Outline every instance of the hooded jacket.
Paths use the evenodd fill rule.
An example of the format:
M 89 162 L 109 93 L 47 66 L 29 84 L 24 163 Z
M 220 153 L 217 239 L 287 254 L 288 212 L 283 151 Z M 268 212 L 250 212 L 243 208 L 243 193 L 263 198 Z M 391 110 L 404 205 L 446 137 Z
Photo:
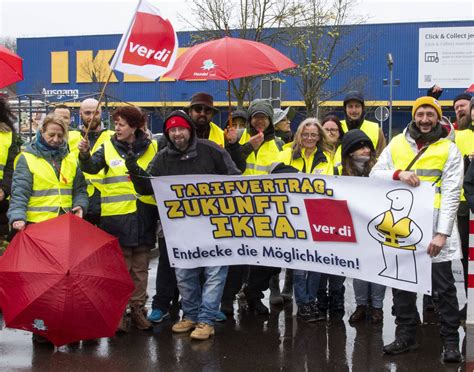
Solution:
M 145 177 L 154 176 L 187 175 L 192 174 L 208 174 L 237 175 L 241 173 L 225 150 L 213 142 L 208 140 L 197 138 L 194 123 L 187 114 L 181 111 L 174 111 L 169 115 L 167 119 L 173 116 L 179 116 L 185 119 L 191 127 L 191 133 L 187 149 L 183 151 L 179 150 L 171 141 L 168 133 L 164 132 L 167 140 L 167 146 L 160 150 L 153 159 L 146 170 L 141 169 L 133 157 L 127 157 L 126 161 L 126 165 L 130 173 L 131 179 L 138 193 L 142 195 L 149 195 L 153 194 L 153 189 L 149 178 Z
M 284 144 L 281 140 L 275 138 L 275 131 L 273 123 L 273 109 L 268 100 L 256 99 L 251 104 L 248 109 L 248 116 L 246 128 L 238 142 L 234 144 L 230 144 L 226 147 L 235 163 L 242 172 L 245 172 L 247 165 L 247 159 L 252 152 L 253 152 L 257 155 L 264 143 L 274 141 L 277 148 L 281 150 Z M 248 142 L 250 138 L 258 134 L 258 133 L 251 124 L 251 117 L 258 113 L 261 113 L 265 115 L 269 118 L 270 123 L 263 133 L 264 135 L 264 140 L 261 146 L 256 150 L 254 150 L 253 146 Z
M 29 200 L 33 192 L 33 185 L 34 179 L 26 159 L 21 152 L 18 158 L 13 176 L 12 187 L 12 196 L 10 202 L 10 206 L 7 214 L 10 222 L 19 221 L 26 221 L 26 212 Z M 53 161 L 57 164 L 61 164 L 62 159 L 68 155 L 67 146 L 66 141 L 54 155 L 50 152 L 41 149 L 34 142 L 26 146 L 25 152 L 30 153 L 38 157 L 45 159 L 52 167 L 57 177 L 60 177 L 59 171 L 55 165 L 53 165 Z M 72 207 L 80 206 L 83 210 L 84 215 L 87 213 L 88 201 L 87 187 L 84 176 L 78 166 L 73 182 L 73 190 Z M 41 135 L 37 132 L 37 137 Z

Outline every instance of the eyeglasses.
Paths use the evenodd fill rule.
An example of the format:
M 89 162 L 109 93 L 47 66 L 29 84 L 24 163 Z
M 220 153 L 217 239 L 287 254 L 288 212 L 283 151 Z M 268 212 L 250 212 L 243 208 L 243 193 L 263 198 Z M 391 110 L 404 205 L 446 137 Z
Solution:
M 190 108 L 198 113 L 200 113 L 204 111 L 205 114 L 209 114 L 213 112 L 214 111 L 210 108 L 202 105 L 195 105 Z
M 326 132 L 328 132 L 332 134 L 339 133 L 339 129 L 337 128 L 324 128 Z
M 319 137 L 319 133 L 303 133 L 301 136 L 301 137 L 306 139 L 311 138 L 315 138 Z

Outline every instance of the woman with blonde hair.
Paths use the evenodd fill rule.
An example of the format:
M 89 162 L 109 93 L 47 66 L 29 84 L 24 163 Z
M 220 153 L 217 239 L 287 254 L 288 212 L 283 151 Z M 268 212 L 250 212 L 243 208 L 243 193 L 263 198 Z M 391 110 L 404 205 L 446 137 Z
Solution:
M 292 146 L 281 152 L 278 160 L 283 163 L 297 169 L 300 172 L 311 174 L 332 174 L 332 164 L 329 157 L 331 150 L 328 145 L 326 133 L 316 118 L 306 118 L 299 126 L 296 132 Z M 312 322 L 325 319 L 325 315 L 319 312 L 316 302 L 316 296 L 319 284 L 321 274 L 317 272 L 298 270 L 293 270 L 293 287 L 296 301 L 298 308 L 297 313 L 297 317 L 308 322 Z

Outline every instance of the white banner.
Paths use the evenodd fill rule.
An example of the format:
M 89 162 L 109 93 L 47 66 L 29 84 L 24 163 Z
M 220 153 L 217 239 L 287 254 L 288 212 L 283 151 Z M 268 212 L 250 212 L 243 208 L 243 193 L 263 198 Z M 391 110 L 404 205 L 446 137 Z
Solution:
M 460 88 L 467 89 L 474 81 L 474 27 L 466 27 L 428 28 L 419 28 L 419 55 L 418 88 L 428 88 L 436 84 L 444 88 Z
M 361 279 L 411 291 L 430 294 L 431 290 L 431 260 L 426 251 L 432 235 L 434 188 L 427 182 L 416 188 L 408 187 L 400 182 L 375 180 L 368 178 L 323 176 L 300 174 L 251 177 L 235 176 L 201 175 L 158 177 L 152 180 L 172 267 L 188 268 L 208 266 L 246 264 L 293 268 L 334 274 Z

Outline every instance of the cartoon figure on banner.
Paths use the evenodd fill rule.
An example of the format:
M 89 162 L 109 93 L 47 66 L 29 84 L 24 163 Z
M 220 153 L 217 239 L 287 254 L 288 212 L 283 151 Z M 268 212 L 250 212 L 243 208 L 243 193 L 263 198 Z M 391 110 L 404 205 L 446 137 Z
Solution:
M 370 221 L 367 228 L 370 235 L 381 244 L 385 267 L 378 275 L 406 282 L 417 283 L 417 268 L 415 255 L 416 245 L 422 240 L 423 234 L 420 228 L 409 216 L 413 203 L 413 196 L 412 192 L 406 189 L 396 189 L 387 193 L 386 196 L 391 202 L 390 209 L 382 213 Z

